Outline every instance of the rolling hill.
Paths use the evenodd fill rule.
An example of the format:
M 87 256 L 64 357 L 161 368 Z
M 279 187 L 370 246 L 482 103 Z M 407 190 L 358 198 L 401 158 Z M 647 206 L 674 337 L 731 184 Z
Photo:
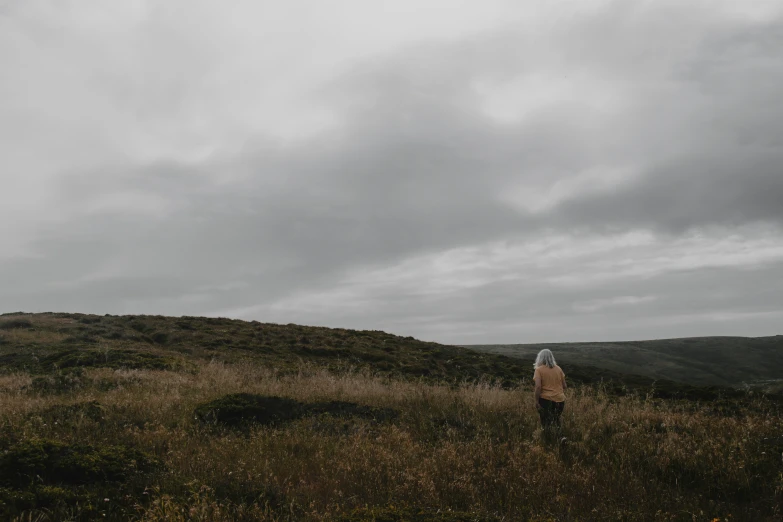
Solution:
M 486 346 L 461 347 L 445 345 L 392 335 L 381 331 L 364 331 L 266 323 L 218 318 L 190 317 L 88 315 L 66 313 L 14 314 L 0 315 L 0 370 L 6 372 L 21 371 L 42 375 L 74 368 L 94 367 L 144 369 L 183 369 L 198 359 L 231 363 L 251 361 L 283 373 L 297 371 L 303 363 L 335 371 L 364 370 L 377 375 L 434 382 L 488 381 L 511 387 L 531 380 L 532 358 L 543 345 Z M 758 340 L 752 350 L 738 341 L 732 338 L 721 343 L 698 340 L 654 341 L 635 343 L 567 344 L 546 345 L 554 350 L 566 368 L 570 382 L 586 384 L 604 382 L 613 393 L 623 394 L 629 391 L 647 392 L 653 388 L 658 396 L 705 399 L 741 393 L 731 388 L 747 376 L 756 375 L 758 379 L 772 379 L 783 374 L 782 337 Z M 696 376 L 691 382 L 700 386 L 685 385 L 688 370 Z M 730 355 L 743 345 L 745 358 Z M 752 370 L 753 363 L 763 366 L 755 375 Z
M 474 345 L 465 347 L 484 352 L 531 360 L 542 348 L 550 348 L 563 365 L 586 365 L 624 374 L 639 374 L 650 378 L 669 380 L 703 386 L 713 385 L 738 387 L 753 386 L 772 388 L 783 384 L 783 335 L 767 337 L 703 337 L 624 342 L 524 344 L 502 345 Z

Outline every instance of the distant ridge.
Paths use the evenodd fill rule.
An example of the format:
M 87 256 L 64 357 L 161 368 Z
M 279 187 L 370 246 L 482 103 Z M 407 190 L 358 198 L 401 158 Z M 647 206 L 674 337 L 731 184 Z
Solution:
M 588 365 L 616 372 L 637 374 L 656 379 L 665 379 L 697 385 L 713 385 L 738 387 L 753 386 L 780 389 L 783 384 L 783 335 L 762 337 L 743 337 L 725 336 L 682 338 L 620 342 L 594 342 L 486 345 L 467 345 L 463 347 L 491 353 L 526 359 L 532 359 L 541 348 L 550 348 L 562 364 Z

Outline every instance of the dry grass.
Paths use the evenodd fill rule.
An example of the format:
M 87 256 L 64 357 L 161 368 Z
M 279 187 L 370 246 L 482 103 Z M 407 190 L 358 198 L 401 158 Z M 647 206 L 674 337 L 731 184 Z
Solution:
M 494 515 L 501 520 L 769 520 L 781 516 L 783 420 L 773 408 L 758 403 L 746 414 L 729 417 L 710 414 L 707 410 L 637 397 L 614 398 L 588 386 L 570 391 L 563 421 L 567 444 L 552 443 L 542 434 L 528 387 L 508 390 L 489 385 L 441 386 L 391 380 L 361 373 L 338 376 L 304 365 L 298 374 L 279 375 L 263 366 L 202 363 L 194 372 L 95 369 L 87 373 L 90 380 L 104 384 L 63 395 L 33 395 L 25 390 L 31 379 L 25 374 L 0 378 L 0 426 L 9 439 L 41 438 L 94 444 L 121 444 L 145 450 L 161 459 L 169 471 L 154 476 L 145 495 L 130 501 L 139 520 L 291 520 L 328 521 L 363 506 L 420 506 Z M 340 400 L 396 409 L 401 415 L 393 422 L 379 423 L 361 419 L 306 418 L 278 427 L 260 427 L 245 433 L 198 426 L 191 413 L 198 404 L 235 392 L 283 396 L 301 401 Z M 85 417 L 54 423 L 41 414 L 50 407 L 94 400 L 104 406 L 104 418 L 98 421 Z M 38 512 L 24 514 L 17 520 L 53 520 L 79 516 Z

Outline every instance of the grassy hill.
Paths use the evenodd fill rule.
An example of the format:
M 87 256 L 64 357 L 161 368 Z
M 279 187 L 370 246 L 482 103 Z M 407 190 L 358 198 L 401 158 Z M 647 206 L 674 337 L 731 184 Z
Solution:
M 22 370 L 37 374 L 70 367 L 89 367 L 174 369 L 187 366 L 198 360 L 234 363 L 251 361 L 283 373 L 297 370 L 303 362 L 336 371 L 364 368 L 379 374 L 428 380 L 453 381 L 484 379 L 499 380 L 510 386 L 531 373 L 529 366 L 508 357 L 479 353 L 468 349 L 423 342 L 378 331 L 366 331 L 272 324 L 217 318 L 142 316 L 102 316 L 75 314 L 46 313 L 42 314 L 7 314 L 0 317 L 0 364 L 7 370 Z
M 17 313 L 0 315 L 0 367 L 4 371 L 24 371 L 39 375 L 75 368 L 177 369 L 190 367 L 196 360 L 234 363 L 251 361 L 282 373 L 296 371 L 303 362 L 338 372 L 361 369 L 390 377 L 452 383 L 480 381 L 495 382 L 510 388 L 532 378 L 532 361 L 539 346 L 486 346 L 467 348 L 420 341 L 381 332 L 274 324 L 218 318 L 148 316 L 105 316 L 59 313 L 27 314 Z M 578 345 L 550 345 L 567 367 L 568 381 L 578 384 L 604 383 L 615 393 L 654 391 L 658 396 L 704 399 L 737 394 L 734 390 L 724 387 L 693 387 L 674 382 L 680 374 L 664 376 L 664 368 L 674 367 L 670 360 L 679 360 L 677 368 L 686 368 L 691 360 L 661 351 L 659 362 L 654 359 L 656 352 L 625 345 L 617 345 L 615 357 L 604 357 L 607 345 L 593 345 L 591 356 L 585 356 Z M 706 364 L 719 368 L 718 359 L 693 363 L 698 369 Z M 715 385 L 716 380 L 696 379 L 697 384 Z M 780 356 L 775 359 L 768 358 L 767 363 L 773 367 Z M 724 379 L 716 384 L 737 384 Z
M 43 522 L 73 520 L 333 522 L 484 522 L 576 520 L 736 521 L 779 520 L 783 507 L 781 402 L 773 397 L 720 388 L 704 389 L 659 382 L 650 394 L 651 379 L 588 366 L 569 365 L 570 388 L 561 433 L 542 432 L 531 398 L 530 361 L 373 332 L 267 324 L 220 319 L 64 314 L 6 314 L 0 324 L 0 520 Z
M 747 385 L 771 388 L 783 386 L 783 335 L 767 337 L 705 337 L 622 342 L 525 344 L 503 345 L 474 345 L 466 347 L 484 352 L 531 360 L 542 348 L 550 348 L 563 365 L 592 366 L 623 374 L 636 374 L 655 379 L 661 379 L 707 386 L 711 385 L 741 387 Z

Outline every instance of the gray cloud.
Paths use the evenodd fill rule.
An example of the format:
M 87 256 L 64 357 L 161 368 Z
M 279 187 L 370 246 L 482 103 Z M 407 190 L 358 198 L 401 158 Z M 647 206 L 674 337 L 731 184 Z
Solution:
M 52 179 L 46 220 L 31 222 L 15 240 L 32 254 L 0 257 L 1 308 L 8 310 L 77 310 L 114 313 L 231 314 L 260 319 L 385 328 L 451 342 L 508 341 L 595 338 L 711 333 L 716 324 L 704 318 L 691 331 L 676 320 L 691 313 L 747 313 L 742 333 L 768 330 L 783 302 L 759 282 L 782 274 L 775 256 L 751 273 L 738 266 L 684 272 L 679 268 L 638 280 L 609 280 L 577 290 L 552 283 L 557 274 L 580 273 L 578 257 L 540 273 L 541 283 L 508 283 L 513 271 L 489 256 L 472 264 L 497 264 L 500 268 L 466 291 L 455 278 L 453 296 L 443 299 L 411 291 L 397 269 L 382 290 L 369 283 L 349 295 L 369 303 L 359 314 L 348 301 L 338 299 L 306 312 L 285 308 L 293 298 L 341 293 L 356 272 L 374 273 L 463 247 L 481 249 L 494 242 L 526 245 L 550 236 L 603 237 L 610 243 L 627 232 L 648 231 L 676 257 L 679 238 L 703 230 L 709 241 L 699 243 L 706 260 L 725 253 L 709 249 L 723 237 L 739 235 L 746 249 L 783 236 L 782 110 L 776 98 L 783 88 L 783 73 L 775 64 L 783 49 L 783 20 L 779 15 L 753 20 L 676 4 L 656 9 L 615 5 L 549 24 L 509 25 L 466 37 L 415 43 L 369 55 L 338 67 L 340 72 L 301 91 L 302 102 L 326 119 L 322 130 L 291 139 L 234 127 L 216 119 L 227 131 L 206 154 L 171 140 L 171 154 L 164 151 L 172 121 L 200 136 L 198 117 L 215 118 L 202 93 L 220 80 L 222 54 L 185 32 L 149 72 L 136 63 L 115 65 L 98 78 L 98 89 L 113 107 L 137 107 L 142 131 L 153 128 L 164 141 L 156 152 L 64 165 Z M 166 25 L 151 24 L 143 54 L 152 58 L 156 41 L 166 42 Z M 606 330 L 621 314 L 645 314 L 621 329 Z M 220 97 L 220 106 L 237 115 L 248 100 L 242 86 L 236 107 Z M 620 243 L 603 251 L 607 264 L 624 250 Z M 122 86 L 129 75 L 165 74 Z M 630 259 L 642 267 L 655 260 L 647 254 Z M 427 271 L 413 289 L 438 275 Z M 166 67 L 187 55 L 183 68 Z M 478 272 L 465 269 L 461 276 L 468 280 Z M 227 77 L 241 79 L 242 66 Z M 124 115 L 117 125 L 133 126 Z M 725 294 L 714 290 L 728 280 Z

